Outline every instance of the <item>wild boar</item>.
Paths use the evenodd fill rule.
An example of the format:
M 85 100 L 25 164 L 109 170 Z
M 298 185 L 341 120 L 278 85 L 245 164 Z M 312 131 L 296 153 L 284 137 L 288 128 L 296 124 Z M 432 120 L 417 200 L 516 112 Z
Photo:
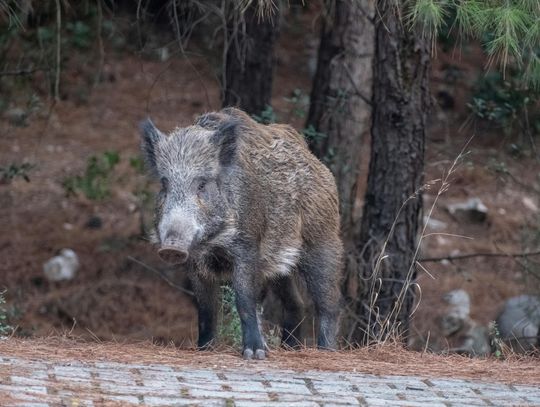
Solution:
M 335 181 L 331 173 L 309 150 L 302 136 L 288 125 L 261 125 L 240 110 L 228 108 L 218 112 L 203 114 L 192 126 L 176 129 L 168 135 L 164 134 L 148 119 L 141 126 L 143 152 L 151 172 L 162 183 L 156 205 L 155 230 L 159 256 L 168 263 L 181 264 L 188 274 L 193 286 L 198 312 L 198 347 L 204 349 L 211 344 L 215 336 L 220 284 L 223 280 L 231 282 L 236 296 L 236 305 L 241 321 L 244 359 L 265 359 L 266 348 L 257 319 L 256 307 L 264 287 L 272 289 L 282 301 L 285 313 L 282 332 L 282 343 L 293 347 L 299 343 L 294 333 L 303 318 L 303 304 L 294 281 L 295 274 L 305 280 L 307 290 L 312 297 L 319 322 L 317 343 L 319 348 L 331 349 L 335 347 L 341 295 L 339 288 L 343 250 L 340 238 L 338 200 Z

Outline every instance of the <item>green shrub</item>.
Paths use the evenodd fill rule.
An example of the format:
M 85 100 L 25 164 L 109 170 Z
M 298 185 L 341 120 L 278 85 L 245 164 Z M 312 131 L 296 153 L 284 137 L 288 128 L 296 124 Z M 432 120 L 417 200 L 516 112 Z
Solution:
M 503 354 L 504 346 L 503 340 L 501 338 L 499 330 L 496 321 L 491 321 L 488 325 L 489 335 L 490 339 L 490 343 L 492 350 L 494 356 L 499 359 L 503 358 Z
M 325 133 L 317 131 L 313 125 L 309 125 L 308 127 L 303 129 L 302 131 L 305 138 L 309 142 L 314 141 L 312 142 L 317 142 L 327 137 Z
M 537 104 L 540 100 L 540 92 L 530 89 L 524 85 L 519 76 L 519 72 L 514 72 L 514 75 L 508 75 L 505 79 L 500 72 L 493 72 L 481 77 L 475 86 L 472 101 L 467 105 L 476 116 L 491 122 L 508 132 L 512 131 L 516 124 L 527 125 L 523 121 L 528 108 Z
M 132 168 L 139 174 L 144 174 L 145 172 L 145 164 L 143 158 L 140 156 L 133 156 L 129 159 L 129 163 Z
M 10 335 L 13 331 L 13 328 L 9 325 L 8 320 L 8 313 L 5 307 L 6 302 L 4 297 L 5 291 L 1 291 L 3 292 L 0 292 L 0 336 L 6 336 Z
M 302 90 L 297 88 L 293 90 L 291 97 L 287 98 L 286 96 L 285 100 L 293 105 L 292 112 L 294 115 L 300 118 L 304 118 L 309 108 L 310 100 L 309 95 L 306 95 Z
M 253 114 L 252 116 L 254 120 L 262 124 L 268 124 L 275 123 L 277 119 L 277 117 L 273 109 L 269 104 L 259 115 Z
M 92 30 L 89 25 L 82 21 L 77 21 L 73 22 L 69 22 L 65 25 L 70 35 L 69 38 L 70 42 L 77 48 L 82 49 L 87 49 L 91 47 L 93 40 Z
M 24 163 L 20 164 L 13 163 L 7 166 L 0 166 L 0 183 L 9 183 L 15 179 L 19 177 L 23 179 L 27 182 L 31 182 L 28 173 L 36 167 L 32 164 L 28 163 Z
M 99 156 L 92 156 L 88 159 L 87 166 L 84 175 L 71 177 L 64 179 L 63 186 L 69 196 L 78 192 L 82 192 L 88 199 L 95 200 L 103 199 L 110 195 L 110 188 L 111 173 L 120 160 L 118 152 L 114 151 L 107 151 Z
M 218 325 L 218 338 L 221 342 L 229 344 L 236 347 L 240 346 L 242 342 L 241 322 L 236 307 L 235 295 L 234 291 L 231 287 L 226 285 L 221 287 L 221 310 Z

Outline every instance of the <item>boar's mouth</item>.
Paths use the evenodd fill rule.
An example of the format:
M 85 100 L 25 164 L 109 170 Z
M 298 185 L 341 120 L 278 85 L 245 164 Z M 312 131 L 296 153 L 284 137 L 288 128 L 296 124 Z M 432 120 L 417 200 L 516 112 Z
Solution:
M 178 247 L 168 245 L 164 245 L 158 250 L 158 254 L 161 259 L 168 263 L 173 264 L 182 264 L 186 262 L 188 257 L 188 252 Z

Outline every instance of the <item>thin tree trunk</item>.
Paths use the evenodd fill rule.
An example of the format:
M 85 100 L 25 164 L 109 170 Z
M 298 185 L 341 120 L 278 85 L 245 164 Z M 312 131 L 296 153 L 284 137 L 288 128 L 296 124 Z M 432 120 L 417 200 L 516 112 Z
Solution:
M 355 249 L 354 243 L 358 228 L 353 215 L 360 161 L 360 154 L 364 145 L 364 136 L 369 130 L 371 113 L 372 69 L 374 42 L 374 0 L 336 0 L 327 2 L 327 15 L 323 24 L 319 49 L 317 69 L 312 88 L 310 109 L 306 126 L 313 129 L 320 135 L 309 140 L 312 150 L 330 167 L 336 178 L 341 205 L 342 233 L 346 254 L 344 291 L 350 290 L 348 277 L 356 272 Z
M 413 302 L 412 284 L 416 277 L 414 260 L 422 201 L 420 190 L 423 180 L 426 116 L 430 106 L 428 80 L 430 55 L 427 40 L 405 26 L 392 2 L 379 0 L 376 27 L 373 97 L 373 109 L 371 157 L 360 238 L 357 247 L 361 255 L 360 273 L 364 282 L 356 308 L 357 325 L 350 338 L 355 342 L 363 344 L 386 339 L 390 336 L 403 338 L 407 334 L 408 322 Z M 386 241 L 386 246 L 383 254 L 386 258 L 379 256 Z
M 232 16 L 229 16 L 229 36 L 227 42 L 226 65 L 223 85 L 224 89 L 222 107 L 233 106 L 241 108 L 250 114 L 259 114 L 270 104 L 272 88 L 274 57 L 274 47 L 279 31 L 279 10 L 274 10 L 274 14 L 261 16 L 257 12 L 258 2 L 254 0 L 243 13 L 237 8 L 231 9 Z

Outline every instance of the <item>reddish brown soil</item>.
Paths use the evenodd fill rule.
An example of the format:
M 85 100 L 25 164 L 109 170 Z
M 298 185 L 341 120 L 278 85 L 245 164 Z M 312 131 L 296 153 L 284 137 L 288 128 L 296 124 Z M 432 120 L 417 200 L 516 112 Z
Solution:
M 85 55 L 72 55 L 64 68 L 62 90 L 65 99 L 50 109 L 44 108 L 29 118 L 27 127 L 14 126 L 4 117 L 0 118 L 0 164 L 27 161 L 37 165 L 30 173 L 31 183 L 18 178 L 9 184 L 0 185 L 0 285 L 7 287 L 8 306 L 15 311 L 12 319 L 21 335 L 47 336 L 52 332 L 69 332 L 82 337 L 124 341 L 146 340 L 190 346 L 196 329 L 193 304 L 188 297 L 169 286 L 152 272 L 130 259 L 134 257 L 150 267 L 168 272 L 140 233 L 141 216 L 149 224 L 149 211 L 139 209 L 135 191 L 142 188 L 152 191 L 156 187 L 129 165 L 129 159 L 138 154 L 138 122 L 149 114 L 163 131 L 191 123 L 194 117 L 205 111 L 219 108 L 219 90 L 214 67 L 206 58 L 193 56 L 188 60 L 176 56 L 163 63 L 126 52 L 106 53 L 105 80 L 93 89 L 87 86 L 88 100 L 77 97 L 83 76 L 95 73 L 82 63 Z M 467 54 L 455 63 L 465 72 L 459 86 L 449 89 L 454 92 L 456 109 L 448 111 L 434 109 L 427 147 L 426 181 L 437 179 L 448 169 L 466 141 L 475 136 L 469 147 L 470 153 L 451 179 L 451 186 L 435 206 L 433 217 L 449 224 L 444 232 L 467 236 L 473 239 L 438 236 L 427 237 L 422 245 L 424 257 L 483 251 L 521 251 L 527 236 L 533 235 L 538 225 L 538 213 L 525 205 L 523 199 L 528 198 L 538 205 L 538 174 L 540 167 L 532 158 L 515 159 L 506 153 L 509 140 L 495 132 L 470 126 L 458 133 L 468 114 L 466 107 L 471 84 L 483 63 L 473 54 Z M 508 258 L 477 258 L 450 264 L 425 263 L 433 278 L 420 272 L 421 302 L 414 318 L 414 327 L 420 338 L 426 338 L 429 331 L 435 331 L 444 293 L 450 289 L 465 288 L 472 297 L 472 316 L 483 324 L 494 319 L 503 300 L 518 293 L 538 290 L 517 262 Z M 300 32 L 292 26 L 283 30 L 277 54 L 277 69 L 272 104 L 280 119 L 301 128 L 304 119 L 293 115 L 291 104 L 283 99 L 298 87 L 308 94 L 311 80 L 308 69 L 311 44 L 317 32 L 309 15 L 299 19 L 306 29 Z M 90 155 L 100 154 L 106 150 L 118 150 L 122 160 L 113 173 L 111 197 L 100 201 L 90 201 L 83 196 L 67 197 L 61 183 L 66 177 L 81 174 Z M 81 267 L 74 281 L 52 284 L 43 280 L 42 264 L 64 247 L 72 248 L 80 257 Z M 479 196 L 490 210 L 487 222 L 477 225 L 453 219 L 444 208 L 448 202 Z M 487 169 L 490 158 L 504 161 L 514 176 L 531 188 L 525 188 Z M 440 53 L 434 65 L 434 93 L 449 86 L 442 81 L 443 63 L 453 60 L 451 54 Z M 310 360 L 302 352 L 273 355 L 280 361 Z M 104 224 L 97 230 L 85 226 L 91 216 L 99 216 Z M 425 207 L 429 208 L 437 192 L 436 186 L 425 194 Z M 360 177 L 365 180 L 369 147 L 367 140 Z M 184 277 L 173 272 L 169 276 L 179 284 L 184 284 Z M 172 358 L 177 357 L 174 350 L 162 349 Z M 324 356 L 319 363 L 321 367 L 333 357 Z M 36 76 L 33 81 L 38 90 L 41 78 Z M 360 353 L 367 361 L 373 353 Z M 110 345 L 119 352 L 126 347 Z M 414 359 L 407 365 L 411 368 L 419 359 Z M 433 357 L 423 355 L 423 363 Z

